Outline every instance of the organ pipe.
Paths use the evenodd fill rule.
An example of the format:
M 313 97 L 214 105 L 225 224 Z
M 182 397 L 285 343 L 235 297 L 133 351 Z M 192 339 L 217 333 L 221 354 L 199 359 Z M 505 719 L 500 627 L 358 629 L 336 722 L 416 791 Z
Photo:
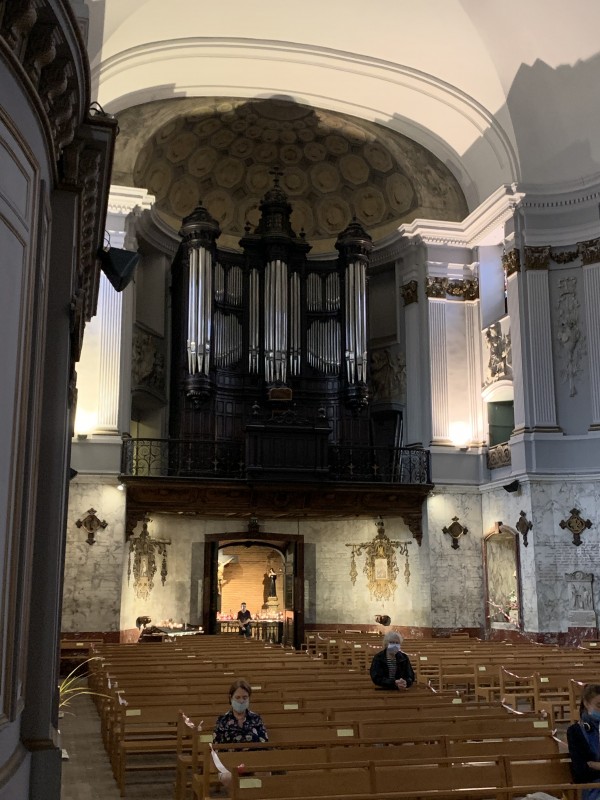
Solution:
M 187 339 L 188 371 L 192 375 L 197 373 L 208 376 L 211 346 L 212 318 L 211 312 L 212 306 L 212 257 L 210 252 L 203 246 L 191 248 L 189 255 L 188 312 L 188 334 Z

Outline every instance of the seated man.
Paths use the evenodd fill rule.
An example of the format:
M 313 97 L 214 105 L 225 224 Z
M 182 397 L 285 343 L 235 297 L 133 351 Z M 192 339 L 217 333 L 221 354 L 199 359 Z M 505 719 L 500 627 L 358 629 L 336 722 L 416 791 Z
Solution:
M 248 638 L 252 635 L 250 622 L 252 619 L 250 611 L 247 610 L 246 603 L 242 602 L 240 611 L 238 611 L 237 618 L 239 629 L 239 634 Z
M 389 631 L 384 637 L 384 649 L 373 657 L 370 669 L 370 675 L 373 682 L 379 688 L 395 690 L 403 690 L 409 688 L 415 680 L 414 672 L 408 656 L 401 651 L 402 637 L 397 631 Z

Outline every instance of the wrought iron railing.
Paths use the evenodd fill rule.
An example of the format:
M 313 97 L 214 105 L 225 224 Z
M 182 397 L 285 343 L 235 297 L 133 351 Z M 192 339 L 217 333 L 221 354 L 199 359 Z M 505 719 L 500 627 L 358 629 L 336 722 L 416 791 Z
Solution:
M 128 438 L 123 441 L 121 467 L 121 473 L 125 476 L 166 478 L 170 477 L 236 480 L 246 480 L 245 442 L 220 442 L 201 440 L 155 439 L 138 439 Z M 404 484 L 430 484 L 430 455 L 428 451 L 416 448 L 386 448 L 382 447 L 330 445 L 328 449 L 328 474 L 319 478 L 339 482 L 370 482 Z

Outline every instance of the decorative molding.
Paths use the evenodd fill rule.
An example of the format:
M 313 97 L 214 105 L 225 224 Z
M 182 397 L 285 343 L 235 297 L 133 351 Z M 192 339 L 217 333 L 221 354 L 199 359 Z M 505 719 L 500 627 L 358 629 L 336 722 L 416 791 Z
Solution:
M 550 246 L 542 246 L 536 247 L 526 246 L 524 249 L 524 261 L 525 269 L 531 270 L 544 269 L 548 269 L 550 264 L 551 252 Z
M 509 444 L 503 443 L 494 446 L 488 449 L 487 456 L 487 468 L 491 470 L 512 465 L 511 464 L 511 449 Z
M 533 523 L 527 519 L 525 511 L 521 511 L 519 518 L 515 526 L 516 530 L 522 535 L 523 539 L 523 544 L 526 548 L 528 545 L 528 534 L 533 528 Z
M 578 254 L 581 258 L 583 267 L 600 262 L 600 238 L 593 239 L 577 243 L 578 250 Z
M 578 546 L 582 545 L 581 535 L 585 530 L 592 527 L 592 523 L 589 519 L 585 520 L 582 518 L 578 509 L 574 508 L 570 510 L 570 517 L 566 520 L 561 520 L 559 524 L 562 529 L 568 529 L 573 535 L 573 545 Z
M 452 544 L 451 545 L 453 549 L 459 549 L 459 539 L 468 533 L 468 529 L 460 524 L 459 518 L 455 516 L 452 519 L 452 525 L 442 528 L 442 532 L 451 536 L 452 540 Z
M 516 248 L 502 254 L 502 264 L 508 278 L 513 274 L 521 271 L 520 251 Z
M 478 279 L 462 279 L 452 280 L 444 277 L 428 277 L 426 284 L 426 293 L 427 297 L 439 299 L 457 298 L 463 300 L 477 300 L 479 297 L 479 284 Z
M 96 515 L 96 511 L 93 507 L 86 512 L 86 516 L 82 519 L 77 520 L 75 524 L 79 528 L 83 528 L 87 534 L 87 542 L 91 547 L 95 542 L 95 536 L 98 531 L 106 528 L 109 524 L 104 520 L 100 520 Z
M 412 280 L 405 284 L 400 287 L 400 292 L 405 306 L 414 303 L 418 303 L 418 283 L 416 280 Z
M 354 586 L 358 575 L 356 563 L 356 557 L 365 553 L 366 558 L 363 570 L 367 578 L 367 585 L 371 596 L 378 600 L 386 600 L 391 599 L 397 587 L 396 579 L 399 571 L 396 555 L 396 551 L 406 559 L 404 573 L 406 584 L 410 583 L 410 571 L 408 549 L 410 541 L 390 540 L 385 531 L 383 519 L 380 517 L 376 523 L 377 533 L 373 540 L 359 544 L 348 543 L 344 546 L 351 548 L 350 580 Z

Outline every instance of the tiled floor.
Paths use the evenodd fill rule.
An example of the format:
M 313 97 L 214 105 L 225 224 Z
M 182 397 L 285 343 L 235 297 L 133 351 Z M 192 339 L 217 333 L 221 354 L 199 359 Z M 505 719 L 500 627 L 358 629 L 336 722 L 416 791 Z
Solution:
M 101 739 L 99 719 L 91 699 L 87 696 L 78 696 L 71 702 L 69 712 L 60 722 L 62 747 L 68 752 L 69 760 L 63 760 L 61 800 L 120 800 L 120 795 Z M 174 770 L 137 772 L 128 776 L 126 797 L 135 800 L 172 800 L 173 796 L 175 771 Z

